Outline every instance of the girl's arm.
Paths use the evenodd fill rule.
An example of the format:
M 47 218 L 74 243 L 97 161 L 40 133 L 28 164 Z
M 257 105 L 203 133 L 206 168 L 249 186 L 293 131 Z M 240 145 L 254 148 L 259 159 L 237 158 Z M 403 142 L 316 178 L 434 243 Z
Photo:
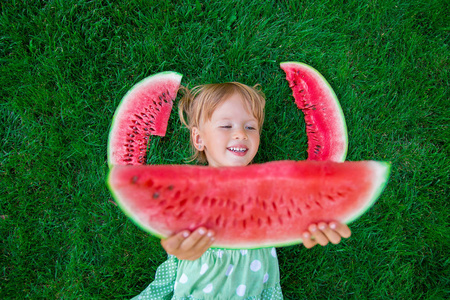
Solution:
M 176 257 L 181 260 L 196 260 L 202 256 L 204 252 L 210 248 L 214 240 L 214 232 L 201 227 L 191 233 L 188 231 L 183 231 L 170 237 L 166 239 L 161 240 L 161 244 L 168 254 L 174 255 Z
M 318 244 L 325 246 L 330 242 L 334 244 L 338 244 L 341 240 L 341 238 L 347 238 L 351 236 L 351 231 L 349 227 L 345 224 L 337 222 L 330 222 L 329 224 L 322 222 L 318 224 L 312 224 L 308 227 L 309 231 L 303 233 L 303 245 L 307 248 L 311 248 Z

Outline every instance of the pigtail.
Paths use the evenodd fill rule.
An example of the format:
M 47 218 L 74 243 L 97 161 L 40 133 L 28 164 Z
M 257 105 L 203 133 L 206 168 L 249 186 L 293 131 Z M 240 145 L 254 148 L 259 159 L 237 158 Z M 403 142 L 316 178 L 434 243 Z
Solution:
M 192 128 L 199 126 L 198 122 L 199 116 L 199 104 L 194 100 L 201 90 L 201 86 L 194 87 L 191 91 L 187 86 L 180 86 L 179 90 L 183 95 L 178 104 L 178 112 L 181 123 L 189 130 L 190 134 L 190 143 L 191 147 L 192 155 L 186 162 L 198 161 L 200 163 L 206 163 L 206 156 L 202 151 L 198 151 L 194 146 L 192 138 Z
M 193 99 L 192 95 L 190 91 L 187 87 L 183 86 L 180 86 L 179 91 L 184 94 L 183 95 L 178 104 L 178 111 L 180 120 L 182 124 L 186 126 L 189 130 L 191 129 L 189 125 L 189 120 L 188 116 L 192 115 L 191 114 L 192 108 L 191 109 Z

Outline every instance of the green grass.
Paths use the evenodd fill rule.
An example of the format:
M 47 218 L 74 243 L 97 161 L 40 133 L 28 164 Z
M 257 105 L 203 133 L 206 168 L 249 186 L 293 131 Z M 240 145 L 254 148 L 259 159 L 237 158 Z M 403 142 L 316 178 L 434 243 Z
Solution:
M 295 60 L 309 64 L 321 72 L 334 89 L 340 100 L 349 130 L 348 160 L 384 160 L 392 162 L 392 172 L 387 188 L 371 210 L 351 225 L 353 236 L 336 246 L 316 247 L 310 250 L 296 246 L 279 249 L 282 285 L 285 299 L 450 299 L 449 232 L 449 73 L 449 1 L 338 1 L 178 1 L 69 1 L 7 1 L 0 4 L 0 288 L 0 299 L 86 299 L 129 298 L 139 293 L 152 281 L 156 268 L 166 257 L 157 239 L 139 230 L 113 203 L 104 181 L 108 172 L 106 152 L 108 132 L 113 113 L 126 91 L 141 79 L 157 72 L 172 70 L 184 74 L 183 84 L 191 86 L 203 83 L 237 80 L 250 85 L 260 83 L 267 97 L 267 113 L 261 147 L 256 162 L 285 159 L 306 159 L 306 138 L 302 114 L 296 108 L 279 62 Z M 171 117 L 167 137 L 153 139 L 151 163 L 182 163 L 189 155 L 187 129 L 182 129 L 175 110 Z

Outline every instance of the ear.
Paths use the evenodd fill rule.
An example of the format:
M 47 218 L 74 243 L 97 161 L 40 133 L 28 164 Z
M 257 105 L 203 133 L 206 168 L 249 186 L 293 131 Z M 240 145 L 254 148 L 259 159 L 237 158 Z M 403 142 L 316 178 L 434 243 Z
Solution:
M 193 143 L 195 148 L 200 151 L 203 151 L 204 149 L 203 141 L 201 137 L 199 129 L 197 127 L 193 127 L 191 132 L 192 138 Z

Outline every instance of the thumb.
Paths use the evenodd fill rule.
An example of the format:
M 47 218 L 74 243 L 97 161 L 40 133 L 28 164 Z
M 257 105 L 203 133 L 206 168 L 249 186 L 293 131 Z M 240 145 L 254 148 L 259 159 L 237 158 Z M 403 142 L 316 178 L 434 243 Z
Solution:
M 190 231 L 183 231 L 176 234 L 165 239 L 161 240 L 161 244 L 163 247 L 169 254 L 179 248 L 183 241 L 190 235 Z

